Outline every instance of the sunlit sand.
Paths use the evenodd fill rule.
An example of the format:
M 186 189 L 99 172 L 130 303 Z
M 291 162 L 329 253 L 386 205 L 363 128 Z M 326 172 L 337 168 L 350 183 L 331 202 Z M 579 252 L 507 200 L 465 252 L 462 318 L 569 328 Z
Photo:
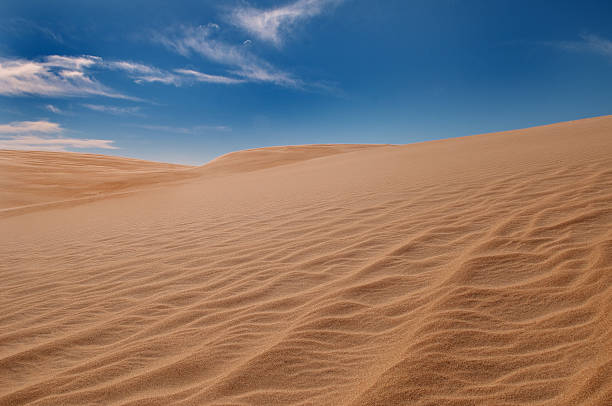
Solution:
M 612 115 L 515 131 L 404 145 L 327 145 L 266 148 L 232 153 L 198 168 L 103 156 L 67 153 L 0 151 L 0 405 L 531 405 L 612 405 Z

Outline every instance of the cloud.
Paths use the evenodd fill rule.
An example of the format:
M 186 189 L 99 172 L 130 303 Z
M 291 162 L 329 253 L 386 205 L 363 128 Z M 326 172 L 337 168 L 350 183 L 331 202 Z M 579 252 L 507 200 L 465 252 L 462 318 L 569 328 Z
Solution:
M 64 130 L 59 124 L 42 120 L 40 121 L 30 121 L 14 122 L 6 124 L 0 124 L 0 149 L 29 150 L 65 151 L 69 148 L 77 148 L 118 149 L 113 144 L 113 140 L 69 138 L 60 135 Z M 54 137 L 49 134 L 56 134 Z
M 207 26 L 192 27 L 184 26 L 176 28 L 165 35 L 157 35 L 156 40 L 172 50 L 184 56 L 189 56 L 196 54 L 214 62 L 228 66 L 231 74 L 245 81 L 258 82 L 267 82 L 286 87 L 298 88 L 303 86 L 303 82 L 288 73 L 276 68 L 269 63 L 257 57 L 241 44 L 235 45 L 220 41 L 212 37 L 214 30 Z
M 202 82 L 228 84 L 235 84 L 244 82 L 244 80 L 223 76 L 208 74 L 190 69 L 175 69 L 171 72 L 150 66 L 138 63 L 123 61 L 107 62 L 105 65 L 111 69 L 127 71 L 137 83 L 156 83 L 171 84 L 177 86 L 187 85 L 196 82 Z
M 140 107 L 136 106 L 130 107 L 122 107 L 105 105 L 91 104 L 83 104 L 83 106 L 89 109 L 94 111 L 107 113 L 115 115 L 139 115 Z
M 174 71 L 186 77 L 190 77 L 194 80 L 198 82 L 220 83 L 227 84 L 233 84 L 242 83 L 246 80 L 222 76 L 208 74 L 193 70 L 189 69 L 175 69 Z
M 48 138 L 37 136 L 16 136 L 7 138 L 0 138 L 0 149 L 21 150 L 52 151 L 68 151 L 68 148 L 89 149 L 119 149 L 113 145 L 113 140 L 89 139 L 65 138 Z
M 547 44 L 559 47 L 566 50 L 584 52 L 589 52 L 612 58 L 612 41 L 593 34 L 581 34 L 581 41 L 566 41 L 547 43 Z
M 291 31 L 298 22 L 318 15 L 322 13 L 325 7 L 338 4 L 343 0 L 299 0 L 289 4 L 275 8 L 264 10 L 251 7 L 240 7 L 233 9 L 229 16 L 229 21 L 234 25 L 241 28 L 260 39 L 266 41 L 270 42 L 277 46 L 283 45 L 283 36 Z
M 0 30 L 14 36 L 24 37 L 24 35 L 38 34 L 59 43 L 64 43 L 64 39 L 60 34 L 55 32 L 47 27 L 38 24 L 30 20 L 19 18 L 12 18 L 7 21 L 5 20 L 0 26 Z
M 187 69 L 177 69 L 171 72 L 143 64 L 129 61 L 105 61 L 101 58 L 96 56 L 71 56 L 49 55 L 40 60 L 9 59 L 0 59 L 0 95 L 9 96 L 34 95 L 54 97 L 69 96 L 102 96 L 139 101 L 140 99 L 124 95 L 111 89 L 97 81 L 89 70 L 94 68 L 126 72 L 131 79 L 138 83 L 159 83 L 177 86 L 187 85 L 198 82 L 204 82 L 226 84 L 234 84 L 244 82 L 239 78 L 234 78 L 208 74 Z
M 190 127 L 179 127 L 159 125 L 133 125 L 136 127 L 152 131 L 160 132 L 164 132 L 184 134 L 195 134 L 200 133 L 204 131 L 231 131 L 231 127 L 220 125 L 201 125 Z
M 585 33 L 580 35 L 580 40 L 574 41 L 564 41 L 542 42 L 540 44 L 557 48 L 572 52 L 585 52 L 600 55 L 612 59 L 612 41 L 594 34 Z
M 55 114 L 63 114 L 63 111 L 59 108 L 51 104 L 48 104 L 44 106 L 45 109 Z
M 40 121 L 29 121 L 13 122 L 6 124 L 0 124 L 0 134 L 12 134 L 35 133 L 58 133 L 63 130 L 59 124 L 47 121 L 42 120 Z
M 105 62 L 105 66 L 110 69 L 121 70 L 136 74 L 150 74 L 158 71 L 158 69 L 152 67 L 144 64 L 126 61 L 111 61 L 109 62 Z
M 10 60 L 0 60 L 0 95 L 10 96 L 25 95 L 60 96 L 103 96 L 115 98 L 129 99 L 129 97 L 114 91 L 98 82 L 87 73 L 85 69 L 99 63 L 102 59 L 92 56 L 69 57 L 65 56 L 51 55 L 40 61 L 35 61 L 22 59 Z
M 90 67 L 101 62 L 102 58 L 95 56 L 69 56 L 51 55 L 46 57 L 46 65 L 51 66 L 67 69 L 71 71 L 81 71 L 85 68 Z
M 172 84 L 177 86 L 180 84 L 180 80 L 173 74 L 154 67 L 138 63 L 126 61 L 113 61 L 104 63 L 106 68 L 113 70 L 119 70 L 127 72 L 134 81 L 138 83 L 144 83 L 142 82 L 152 83 L 156 82 L 166 84 Z

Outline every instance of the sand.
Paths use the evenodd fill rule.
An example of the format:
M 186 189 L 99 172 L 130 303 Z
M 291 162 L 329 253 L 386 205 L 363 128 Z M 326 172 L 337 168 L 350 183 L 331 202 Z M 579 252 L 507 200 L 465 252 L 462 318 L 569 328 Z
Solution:
M 185 167 L 94 155 L 4 151 L 0 152 L 0 405 L 612 405 L 612 115 L 515 131 L 399 146 L 309 146 L 266 148 L 232 153 L 201 167 Z

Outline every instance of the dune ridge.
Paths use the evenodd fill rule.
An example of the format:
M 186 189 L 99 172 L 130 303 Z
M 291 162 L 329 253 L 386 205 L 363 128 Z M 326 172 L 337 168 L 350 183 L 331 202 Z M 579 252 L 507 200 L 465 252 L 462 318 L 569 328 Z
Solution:
M 123 191 L 133 190 L 142 187 L 189 177 L 188 166 L 153 162 L 134 159 L 91 154 L 39 151 L 22 151 L 0 150 L 0 204 L 0 210 L 14 209 L 25 206 L 44 206 L 52 203 L 98 197 Z
M 0 218 L 2 291 L 0 306 L 0 405 L 520 405 L 609 405 L 612 398 L 612 115 L 521 130 L 399 146 L 305 146 L 254 150 L 231 154 L 201 167 L 189 168 L 138 163 L 131 171 L 166 173 L 163 184 L 138 183 L 138 191 L 65 207 L 45 207 Z M 2 152 L 5 160 L 25 160 L 29 153 Z M 91 170 L 66 172 L 88 184 Z M 53 167 L 63 157 L 35 156 Z M 38 200 L 53 201 L 41 191 Z M 16 192 L 11 201 L 25 200 Z
M 321 157 L 356 151 L 367 148 L 376 148 L 386 145 L 334 144 L 318 144 L 320 145 L 271 147 L 232 152 L 219 157 L 199 167 L 154 162 L 135 159 L 92 154 L 38 151 L 20 151 L 0 150 L 0 188 L 3 192 L 0 198 L 0 218 L 16 215 L 53 207 L 68 207 L 92 201 L 139 191 L 150 187 L 176 183 L 197 177 L 219 176 L 280 166 Z

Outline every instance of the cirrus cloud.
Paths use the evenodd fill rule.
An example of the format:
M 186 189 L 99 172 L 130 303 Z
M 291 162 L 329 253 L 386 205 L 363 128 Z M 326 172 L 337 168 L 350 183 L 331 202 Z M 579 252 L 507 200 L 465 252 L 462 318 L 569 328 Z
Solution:
M 19 150 L 50 151 L 67 151 L 71 148 L 82 149 L 119 149 L 114 145 L 112 140 L 92 139 L 64 138 L 66 137 L 47 138 L 38 136 L 17 136 L 8 139 L 0 138 L 0 149 Z
M 96 139 L 86 139 L 67 137 L 60 135 L 65 131 L 59 124 L 43 120 L 31 121 L 13 122 L 6 124 L 0 124 L 0 149 L 23 150 L 66 151 L 70 148 L 83 149 L 118 149 L 112 140 Z
M 245 81 L 238 78 L 203 73 L 192 69 L 175 69 L 171 72 L 150 66 L 138 63 L 125 61 L 112 61 L 105 64 L 110 69 L 126 71 L 136 83 L 156 83 L 171 84 L 176 86 L 180 86 L 197 82 L 202 82 L 226 84 L 237 84 Z
M 242 79 L 228 77 L 224 76 L 213 75 L 204 73 L 190 69 L 176 69 L 173 71 L 183 76 L 184 80 L 190 78 L 198 82 L 220 83 L 227 84 L 234 84 L 246 82 Z
M 270 42 L 277 46 L 282 45 L 285 35 L 291 31 L 298 22 L 318 15 L 322 13 L 326 7 L 336 5 L 344 0 L 299 0 L 292 3 L 279 7 L 264 10 L 252 7 L 238 7 L 231 11 L 229 18 L 230 22 L 234 25 L 241 28 L 262 40 Z
M 254 82 L 266 82 L 286 87 L 299 88 L 303 87 L 303 82 L 292 75 L 275 67 L 271 64 L 257 57 L 241 44 L 236 45 L 221 41 L 213 37 L 215 31 L 210 24 L 206 26 L 184 26 L 176 27 L 162 35 L 158 33 L 156 40 L 168 48 L 184 56 L 188 57 L 194 54 L 201 56 L 209 60 L 229 67 L 229 73 L 233 75 L 235 80 Z
M 43 120 L 39 121 L 29 121 L 13 122 L 6 124 L 0 124 L 0 134 L 12 134 L 35 133 L 58 133 L 63 130 L 59 124 Z
M 557 43 L 553 43 L 564 49 L 572 51 L 580 51 L 589 52 L 612 58 L 612 41 L 594 34 L 585 34 L 580 35 L 581 39 L 580 41 L 564 41 Z
M 140 115 L 140 107 L 136 106 L 128 107 L 124 107 L 104 105 L 94 104 L 83 104 L 83 106 L 90 110 L 100 112 L 107 113 L 115 115 Z
M 100 58 L 92 56 L 66 57 L 67 56 L 50 55 L 39 61 L 33 60 L 18 59 L 12 60 L 0 59 L 0 95 L 10 96 L 23 95 L 64 96 L 102 96 L 127 99 L 131 98 L 104 86 L 84 70 L 100 62 Z
M 208 74 L 189 69 L 176 69 L 169 71 L 143 64 L 129 61 L 106 61 L 96 56 L 70 56 L 50 55 L 38 60 L 14 59 L 0 59 L 0 95 L 9 96 L 25 96 L 72 97 L 99 96 L 140 101 L 140 99 L 122 94 L 104 85 L 95 79 L 92 72 L 93 68 L 125 72 L 135 83 L 157 83 L 180 86 L 201 82 L 224 84 L 237 84 L 245 81 L 240 78 Z
M 45 109 L 55 114 L 63 114 L 63 111 L 59 108 L 51 104 L 48 104 L 44 106 Z

